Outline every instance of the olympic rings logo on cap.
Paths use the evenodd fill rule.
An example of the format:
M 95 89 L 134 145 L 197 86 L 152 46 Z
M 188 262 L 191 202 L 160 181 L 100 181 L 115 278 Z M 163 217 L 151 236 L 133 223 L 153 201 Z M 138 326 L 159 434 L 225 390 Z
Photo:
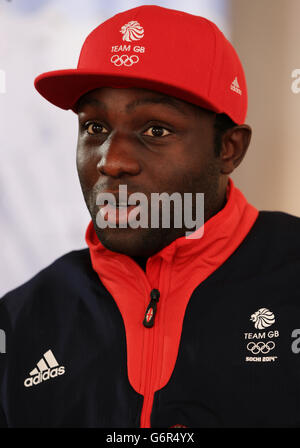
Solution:
M 129 56 L 125 54 L 120 56 L 118 55 L 113 55 L 111 58 L 111 62 L 116 66 L 121 66 L 123 65 L 128 67 L 131 66 L 139 61 L 139 57 L 136 55 Z
M 267 343 L 261 341 L 257 343 L 251 342 L 247 344 L 247 349 L 250 351 L 255 355 L 261 353 L 266 354 L 268 353 L 275 348 L 275 343 L 272 341 L 267 342 Z

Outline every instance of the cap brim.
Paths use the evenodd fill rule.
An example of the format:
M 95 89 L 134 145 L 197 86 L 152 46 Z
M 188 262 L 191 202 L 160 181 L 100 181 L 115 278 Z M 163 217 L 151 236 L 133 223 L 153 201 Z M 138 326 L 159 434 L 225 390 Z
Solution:
M 175 85 L 163 83 L 153 79 L 145 77 L 136 77 L 125 74 L 99 73 L 77 69 L 67 69 L 47 72 L 37 76 L 34 82 L 35 87 L 40 94 L 51 103 L 60 108 L 67 110 L 71 109 L 76 113 L 76 104 L 80 97 L 86 93 L 92 90 L 103 87 L 122 88 L 142 88 L 157 91 L 183 100 L 200 106 L 218 113 L 223 113 L 215 105 L 200 97 L 195 92 L 184 90 Z

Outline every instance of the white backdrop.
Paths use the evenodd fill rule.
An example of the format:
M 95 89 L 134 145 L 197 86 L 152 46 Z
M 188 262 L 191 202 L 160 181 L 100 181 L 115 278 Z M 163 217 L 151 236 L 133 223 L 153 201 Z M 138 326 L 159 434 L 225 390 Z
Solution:
M 230 39 L 226 13 L 227 0 L 178 0 L 145 2 L 141 1 L 117 0 L 104 1 L 94 0 L 0 0 L 0 68 L 5 74 L 5 85 L 0 88 L 0 114 L 1 121 L 0 144 L 1 151 L 0 178 L 0 196 L 1 218 L 0 222 L 1 248 L 0 270 L 1 274 L 0 296 L 24 282 L 64 253 L 85 247 L 84 234 L 90 218 L 83 199 L 76 171 L 75 157 L 77 133 L 77 117 L 73 112 L 60 110 L 43 99 L 33 88 L 34 78 L 40 73 L 51 70 L 76 67 L 80 50 L 85 37 L 100 23 L 118 12 L 144 4 L 155 4 L 205 16 L 215 22 Z

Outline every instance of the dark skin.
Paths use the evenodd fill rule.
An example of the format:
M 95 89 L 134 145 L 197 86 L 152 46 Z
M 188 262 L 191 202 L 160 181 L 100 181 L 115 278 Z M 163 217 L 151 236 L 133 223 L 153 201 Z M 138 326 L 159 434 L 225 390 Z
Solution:
M 247 150 L 251 136 L 251 128 L 246 125 L 237 126 L 229 130 L 223 135 L 221 155 L 217 157 L 214 152 L 214 122 L 216 115 L 212 112 L 202 109 L 191 104 L 160 93 L 142 89 L 125 89 L 101 88 L 92 91 L 81 97 L 78 106 L 79 129 L 77 151 L 77 169 L 85 201 L 91 215 L 98 238 L 107 249 L 134 257 L 149 257 L 156 253 L 176 239 L 193 230 L 184 228 L 136 228 L 112 228 L 100 229 L 96 223 L 96 216 L 100 208 L 96 204 L 96 198 L 99 193 L 118 191 L 119 185 L 127 185 L 128 194 L 138 192 L 146 194 L 150 208 L 150 193 L 194 193 L 204 193 L 204 222 L 223 208 L 226 202 L 226 189 L 229 175 L 241 162 Z

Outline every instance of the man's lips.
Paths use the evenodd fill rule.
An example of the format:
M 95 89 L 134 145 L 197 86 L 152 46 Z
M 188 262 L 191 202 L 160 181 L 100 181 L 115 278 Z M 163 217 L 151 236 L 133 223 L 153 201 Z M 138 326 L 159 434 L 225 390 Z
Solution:
M 140 205 L 120 205 L 108 203 L 108 204 L 99 206 L 99 210 L 100 214 L 104 221 L 105 221 L 109 224 L 130 224 L 131 221 L 136 218 L 141 209 Z M 134 216 L 130 215 L 131 211 L 136 209 Z
M 108 188 L 98 189 L 96 197 L 96 203 L 101 217 L 101 221 L 106 221 L 107 226 L 117 224 L 123 225 L 123 227 L 127 227 L 134 220 L 139 222 L 139 219 L 143 216 L 142 212 L 146 208 L 148 209 L 148 196 L 137 188 L 133 191 L 131 186 L 130 191 L 125 183 L 126 189 L 121 183 L 116 190 L 116 186 L 113 190 Z M 136 194 L 134 198 L 132 195 L 138 193 L 143 194 L 143 199 L 140 199 Z M 136 229 L 136 224 L 132 226 Z M 147 206 L 145 203 L 144 198 L 147 202 Z
M 108 194 L 113 195 L 114 199 L 112 199 L 104 197 L 103 200 L 106 201 L 112 205 L 116 204 L 117 205 L 128 205 L 129 199 L 131 195 L 138 192 L 138 193 L 142 193 L 143 195 L 147 197 L 147 195 L 144 195 L 146 194 L 139 191 L 131 192 L 126 191 L 126 194 L 122 193 L 121 194 L 119 190 L 105 190 L 98 192 L 96 196 L 98 198 L 99 196 Z

